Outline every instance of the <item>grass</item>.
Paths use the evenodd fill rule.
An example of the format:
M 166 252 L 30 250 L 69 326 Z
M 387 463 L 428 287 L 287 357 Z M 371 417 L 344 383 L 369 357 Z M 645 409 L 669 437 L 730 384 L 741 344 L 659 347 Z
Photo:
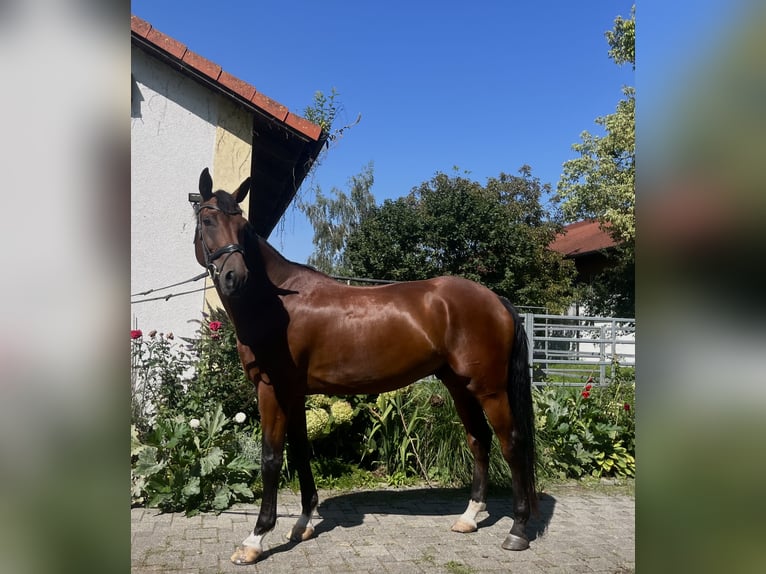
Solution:
M 373 488 L 377 486 L 383 486 L 387 484 L 386 477 L 361 468 L 353 464 L 336 459 L 326 459 L 322 458 L 312 460 L 311 465 L 317 488 L 331 490 L 338 490 L 342 491 L 369 488 Z M 289 473 L 287 478 L 281 486 L 296 492 L 300 490 L 299 480 L 296 473 Z
M 585 385 L 589 377 L 593 377 L 594 381 L 598 382 L 599 378 L 600 366 L 598 363 L 588 362 L 583 361 L 579 363 L 562 363 L 552 362 L 544 363 L 547 373 L 544 377 L 544 380 L 549 383 L 563 383 L 573 385 L 581 384 Z M 605 366 L 605 379 L 609 381 L 613 380 L 618 375 L 623 377 L 627 376 L 634 380 L 635 374 L 635 367 L 631 366 L 609 364 Z M 541 368 L 542 363 L 535 363 L 535 371 Z
M 391 488 L 425 488 L 430 485 L 420 477 L 408 477 L 406 483 L 399 483 L 384 474 L 364 470 L 349 464 L 336 462 L 334 466 L 335 476 L 326 476 L 315 473 L 317 488 L 325 490 L 344 491 Z M 570 494 L 579 492 L 612 495 L 635 496 L 635 479 L 626 477 L 601 479 L 589 476 L 585 476 L 579 479 L 538 478 L 538 492 L 554 495 L 558 493 Z M 289 480 L 283 483 L 282 487 L 298 493 L 300 489 L 296 475 Z M 452 488 L 457 486 L 450 481 L 441 482 L 432 478 L 429 483 L 432 488 Z M 490 481 L 490 493 L 500 491 L 511 491 L 508 486 Z
M 452 574 L 472 574 L 474 571 L 470 568 L 466 566 L 459 562 L 453 561 L 448 561 L 444 566 L 447 571 Z
M 635 478 L 629 478 L 625 477 L 600 479 L 589 476 L 586 476 L 580 479 L 546 479 L 538 484 L 538 489 L 543 492 L 551 494 L 581 492 L 617 495 L 635 496 Z

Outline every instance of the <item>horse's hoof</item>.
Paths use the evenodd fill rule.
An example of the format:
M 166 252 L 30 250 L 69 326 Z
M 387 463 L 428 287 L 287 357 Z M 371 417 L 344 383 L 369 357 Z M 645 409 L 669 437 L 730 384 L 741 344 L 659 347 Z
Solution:
M 288 539 L 293 542 L 298 542 L 305 541 L 309 539 L 313 536 L 314 532 L 313 526 L 309 526 L 303 527 L 295 526 L 292 530 L 287 536 Z
M 451 528 L 451 531 L 461 533 L 470 533 L 474 532 L 478 530 L 477 524 L 475 522 L 471 523 L 466 521 L 462 519 L 457 520 Z
M 237 565 L 249 565 L 255 563 L 264 551 L 262 549 L 250 546 L 239 546 L 231 557 L 231 562 Z
M 529 541 L 524 537 L 519 536 L 512 534 L 508 534 L 505 540 L 502 544 L 502 548 L 508 550 L 520 551 L 529 548 Z

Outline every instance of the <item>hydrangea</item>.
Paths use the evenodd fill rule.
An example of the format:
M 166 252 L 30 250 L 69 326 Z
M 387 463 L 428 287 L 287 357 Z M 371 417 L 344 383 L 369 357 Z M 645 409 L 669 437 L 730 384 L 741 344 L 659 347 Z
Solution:
M 306 401 L 307 407 L 312 408 L 319 408 L 327 406 L 330 406 L 332 401 L 330 399 L 327 395 L 318 394 L 314 395 L 308 396 Z
M 344 400 L 340 400 L 333 403 L 330 409 L 334 422 L 338 425 L 351 422 L 353 415 L 353 410 L 350 404 Z
M 309 409 L 306 413 L 308 440 L 314 440 L 320 438 L 325 435 L 327 426 L 330 420 L 330 415 L 324 409 Z
M 237 412 L 234 417 L 234 421 L 237 423 L 243 423 L 246 419 L 246 415 L 242 412 Z
M 191 428 L 194 429 L 198 428 L 200 425 L 200 420 L 196 418 L 192 418 L 188 423 Z

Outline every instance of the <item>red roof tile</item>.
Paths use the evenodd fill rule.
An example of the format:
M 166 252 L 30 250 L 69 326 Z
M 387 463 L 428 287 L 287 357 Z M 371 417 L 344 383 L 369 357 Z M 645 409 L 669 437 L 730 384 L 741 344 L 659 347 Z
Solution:
M 293 113 L 289 112 L 288 108 L 259 92 L 254 86 L 237 78 L 225 71 L 218 65 L 188 49 L 185 45 L 156 30 L 147 22 L 131 14 L 131 34 L 142 39 L 177 61 L 179 65 L 208 78 L 241 103 L 248 106 L 253 107 L 283 123 L 304 136 L 314 141 L 318 141 L 321 136 L 321 128 L 315 124 Z
M 145 38 L 148 33 L 153 27 L 147 22 L 131 14 L 131 31 L 135 34 Z
M 232 91 L 241 95 L 250 102 L 256 92 L 255 88 L 251 85 L 233 76 L 226 71 L 222 71 L 218 80 L 220 84 L 226 87 Z
M 165 51 L 176 58 L 183 59 L 188 52 L 188 51 L 185 45 L 154 29 L 150 28 L 144 37 L 148 41 Z
M 322 132 L 320 126 L 316 125 L 302 117 L 289 112 L 285 120 L 287 124 L 302 132 L 312 136 L 316 141 Z
M 581 221 L 572 224 L 566 225 L 561 233 L 556 236 L 549 246 L 551 250 L 556 251 L 567 257 L 573 257 L 595 252 L 615 246 L 616 242 L 609 234 L 601 229 L 598 221 Z

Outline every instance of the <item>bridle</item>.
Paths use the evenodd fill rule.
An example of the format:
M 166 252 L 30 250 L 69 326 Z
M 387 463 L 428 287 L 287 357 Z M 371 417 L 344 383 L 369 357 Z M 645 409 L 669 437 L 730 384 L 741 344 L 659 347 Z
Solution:
M 239 244 L 229 244 L 213 251 L 210 250 L 205 241 L 201 216 L 202 209 L 211 209 L 219 211 L 227 215 L 237 215 L 242 213 L 241 210 L 229 212 L 225 211 L 216 205 L 204 204 L 195 207 L 195 214 L 197 217 L 197 234 L 199 235 L 202 246 L 205 259 L 205 266 L 212 280 L 215 282 L 220 275 L 220 269 L 215 265 L 214 261 L 224 255 L 230 254 L 238 252 L 244 256 L 245 251 L 243 246 Z

